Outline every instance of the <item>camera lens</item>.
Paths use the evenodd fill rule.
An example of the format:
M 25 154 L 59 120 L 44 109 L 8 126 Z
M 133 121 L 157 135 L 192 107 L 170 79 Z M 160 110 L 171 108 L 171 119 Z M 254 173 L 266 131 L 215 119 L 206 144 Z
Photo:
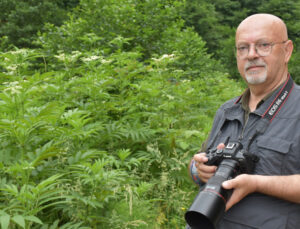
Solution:
M 189 226 L 193 229 L 214 229 L 224 214 L 226 203 L 232 192 L 232 190 L 226 190 L 222 188 L 223 181 L 227 180 L 235 175 L 235 168 L 237 165 L 237 161 L 228 159 L 222 161 L 213 177 L 210 178 L 207 183 L 204 187 L 202 191 L 199 192 L 191 206 L 185 215 L 185 219 Z
M 203 191 L 201 192 L 200 192 L 193 204 L 185 215 L 186 222 L 190 225 L 192 229 L 215 229 L 215 223 L 219 221 L 222 216 L 225 209 L 225 203 L 223 199 L 218 195 L 212 192 L 208 191 Z M 207 206 L 215 206 L 212 208 Z
M 187 216 L 189 220 L 189 221 L 186 222 L 190 225 L 191 229 L 215 229 L 215 227 L 212 223 L 207 217 L 203 215 L 198 213 L 199 212 L 192 212 L 192 211 L 188 213 L 189 215 Z M 196 222 L 196 223 L 194 223 L 192 222 Z M 199 223 L 197 223 L 197 222 L 201 222 Z

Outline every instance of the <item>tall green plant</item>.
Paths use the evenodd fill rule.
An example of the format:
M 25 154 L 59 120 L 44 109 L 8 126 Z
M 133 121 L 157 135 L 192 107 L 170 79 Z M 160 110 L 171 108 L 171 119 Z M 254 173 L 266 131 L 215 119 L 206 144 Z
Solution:
M 177 10 L 182 4 L 178 1 L 105 1 L 83 0 L 78 10 L 64 26 L 50 30 L 43 35 L 44 48 L 40 50 L 16 50 L 0 54 L 2 72 L 0 98 L 0 180 L 1 216 L 4 224 L 14 227 L 53 228 L 184 228 L 183 214 L 195 189 L 187 177 L 186 165 L 205 139 L 209 131 L 213 116 L 219 104 L 228 98 L 241 93 L 240 86 L 233 83 L 223 71 L 222 66 L 206 53 L 206 44 L 191 28 L 185 29 Z M 127 24 L 118 23 L 122 18 Z

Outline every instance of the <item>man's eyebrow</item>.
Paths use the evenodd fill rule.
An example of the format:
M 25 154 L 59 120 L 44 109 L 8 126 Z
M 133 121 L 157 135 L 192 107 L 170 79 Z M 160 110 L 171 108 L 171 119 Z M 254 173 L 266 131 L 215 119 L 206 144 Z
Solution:
M 254 41 L 254 44 L 265 42 L 268 43 L 272 42 L 268 40 L 270 39 L 264 38 L 260 38 L 262 39 L 258 39 L 255 43 Z M 241 41 L 236 43 L 238 44 L 236 45 L 247 45 L 252 44 L 245 41 Z
M 270 43 L 271 41 L 269 39 L 263 38 L 264 39 L 260 39 L 255 43 L 267 42 L 265 43 Z

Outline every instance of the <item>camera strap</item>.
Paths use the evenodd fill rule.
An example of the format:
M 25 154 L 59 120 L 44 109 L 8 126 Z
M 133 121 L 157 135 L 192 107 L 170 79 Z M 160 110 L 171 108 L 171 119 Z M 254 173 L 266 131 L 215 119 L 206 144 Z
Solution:
M 263 135 L 266 130 L 270 123 L 271 123 L 282 107 L 287 100 L 291 92 L 294 87 L 294 83 L 289 74 L 288 78 L 281 89 L 277 94 L 276 96 L 261 118 L 258 122 L 256 126 L 256 131 L 253 136 L 249 138 L 249 142 L 247 145 L 247 151 L 253 140 L 259 135 Z
M 294 83 L 289 74 L 288 77 L 288 78 L 285 83 L 281 90 L 280 90 L 275 98 L 271 104 L 263 115 L 262 118 L 267 118 L 271 123 L 272 121 L 288 98 L 294 86 Z

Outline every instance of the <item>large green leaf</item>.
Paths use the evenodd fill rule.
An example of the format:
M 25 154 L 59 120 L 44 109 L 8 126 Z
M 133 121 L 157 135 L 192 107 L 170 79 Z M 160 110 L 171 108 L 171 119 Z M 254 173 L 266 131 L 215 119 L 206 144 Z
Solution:
M 10 221 L 10 215 L 6 214 L 5 215 L 1 215 L 0 218 L 1 228 L 3 229 L 7 229 L 9 227 Z
M 34 222 L 42 225 L 43 223 L 38 217 L 34 216 L 25 216 L 25 219 L 28 221 Z
M 20 215 L 17 215 L 12 217 L 12 221 L 13 221 L 17 224 L 23 228 L 25 228 L 25 221 L 24 217 Z

